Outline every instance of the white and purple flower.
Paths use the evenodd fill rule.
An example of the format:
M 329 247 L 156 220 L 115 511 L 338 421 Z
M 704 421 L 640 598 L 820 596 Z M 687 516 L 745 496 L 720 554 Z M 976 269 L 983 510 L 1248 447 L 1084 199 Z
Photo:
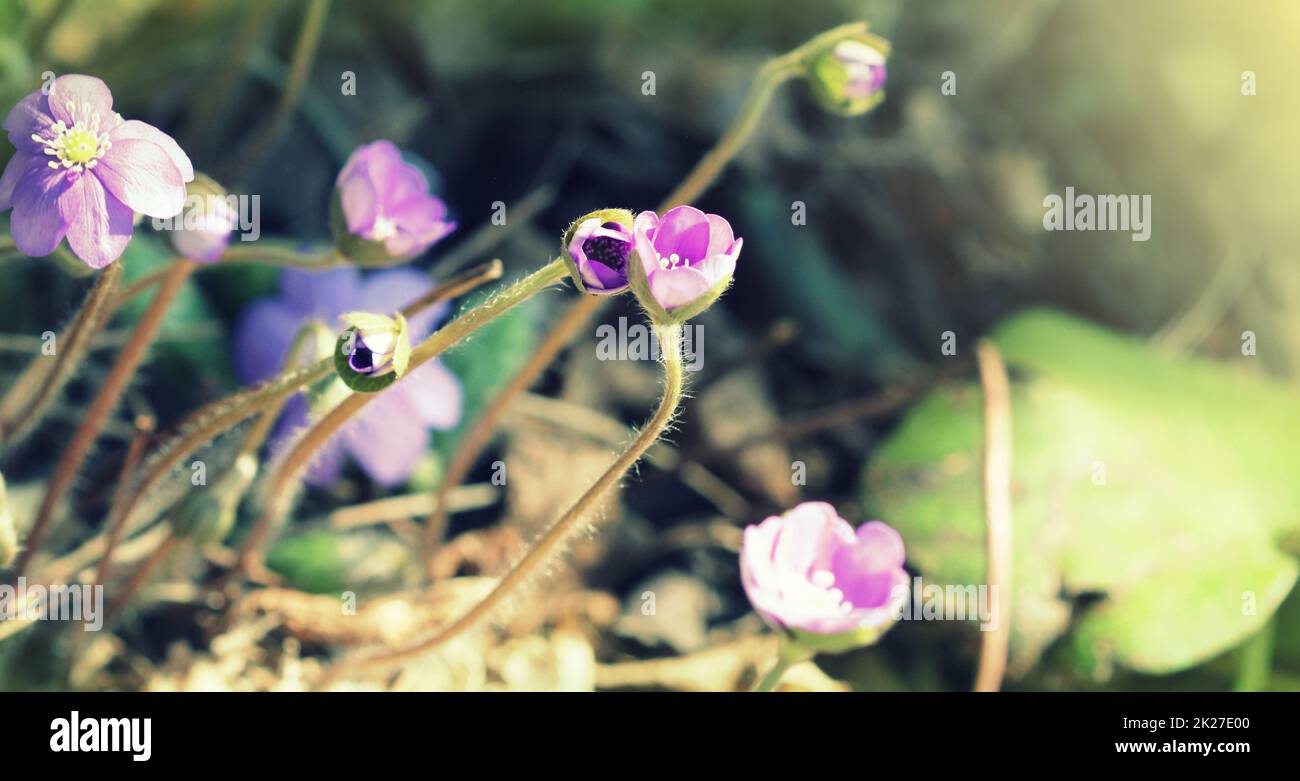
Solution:
M 754 609 L 771 625 L 790 634 L 798 644 L 810 650 L 836 652 L 870 644 L 891 626 L 907 597 L 909 578 L 903 567 L 905 553 L 902 539 L 895 529 L 880 521 L 865 522 L 855 530 L 831 505 L 821 502 L 804 502 L 780 516 L 773 516 L 745 530 L 740 562 L 743 587 Z
M 12 208 L 11 228 L 16 247 L 27 256 L 50 255 L 65 237 L 74 253 L 92 268 L 104 268 L 120 256 L 133 235 L 134 212 L 158 218 L 171 218 L 180 212 L 184 204 L 187 184 L 195 175 L 189 159 L 172 138 L 151 125 L 135 120 L 125 120 L 113 110 L 113 96 L 102 80 L 89 76 L 70 74 L 55 78 L 46 94 L 37 90 L 23 99 L 8 114 L 2 125 L 17 151 L 0 176 L 0 211 Z

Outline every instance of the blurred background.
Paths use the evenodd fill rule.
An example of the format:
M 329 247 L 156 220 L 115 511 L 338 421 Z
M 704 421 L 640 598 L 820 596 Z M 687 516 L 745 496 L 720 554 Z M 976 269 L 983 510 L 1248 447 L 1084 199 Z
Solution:
M 386 137 L 423 160 L 461 227 L 413 265 L 440 276 L 494 256 L 516 277 L 550 259 L 569 220 L 601 206 L 654 207 L 731 123 L 761 62 L 845 21 L 866 20 L 893 45 L 885 103 L 863 118 L 830 116 L 797 80 L 780 89 L 750 143 L 696 206 L 726 216 L 746 243 L 733 289 L 700 319 L 703 359 L 679 425 L 604 506 L 599 532 L 581 540 L 467 651 L 410 665 L 398 689 L 736 689 L 748 686 L 774 646 L 740 590 L 736 557 L 742 528 L 807 498 L 832 502 L 853 523 L 881 517 L 904 534 L 910 570 L 932 584 L 978 584 L 984 576 L 980 390 L 971 356 L 980 337 L 997 343 L 1013 377 L 1015 572 L 1009 689 L 1300 689 L 1300 599 L 1292 594 L 1300 548 L 1300 271 L 1295 214 L 1300 132 L 1300 6 L 1289 2 L 889 1 L 331 2 L 297 107 L 281 122 L 276 114 L 312 3 L 181 0 L 0 0 L 0 104 L 6 109 L 40 85 L 44 71 L 96 74 L 112 87 L 117 110 L 171 132 L 199 168 L 236 193 L 259 195 L 264 238 L 326 243 L 333 178 L 356 145 Z M 658 382 L 653 361 L 599 361 L 597 326 L 640 317 L 628 296 L 607 305 L 510 413 L 463 488 L 436 566 L 444 579 L 424 592 L 410 541 L 412 514 L 379 501 L 433 492 L 462 433 L 576 297 L 570 289 L 540 296 L 446 357 L 466 393 L 461 428 L 441 435 L 408 485 L 383 490 L 353 466 L 332 486 L 308 490 L 267 561 L 283 583 L 216 606 L 199 586 L 206 564 L 199 556 L 172 559 L 122 623 L 73 655 L 66 628 L 39 626 L 0 640 L 0 688 L 294 688 L 329 654 L 417 635 L 463 610 L 600 471 L 653 406 Z M 136 413 L 154 414 L 164 432 L 193 408 L 236 390 L 231 335 L 243 310 L 277 290 L 276 268 L 246 265 L 205 269 L 189 285 L 80 484 L 65 549 L 95 531 Z M 798 668 L 786 685 L 811 689 L 960 690 L 970 687 L 982 639 L 974 621 L 902 622 L 877 646 Z M 0 293 L 0 385 L 7 385 L 81 301 L 88 280 L 50 259 L 7 258 Z M 45 426 L 1 463 L 20 525 L 140 306 L 121 313 Z M 1077 192 L 1151 195 L 1151 234 L 1045 231 L 1044 197 Z M 124 259 L 131 278 L 167 260 L 166 239 L 139 229 Z M 357 593 L 365 621 L 336 619 L 342 591 Z M 506 464 L 506 486 L 492 484 L 495 461 Z

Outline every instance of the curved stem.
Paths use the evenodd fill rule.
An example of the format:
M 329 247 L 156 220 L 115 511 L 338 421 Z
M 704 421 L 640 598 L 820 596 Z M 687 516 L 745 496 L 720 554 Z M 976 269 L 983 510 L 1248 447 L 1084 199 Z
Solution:
M 656 327 L 663 355 L 664 389 L 658 408 L 636 439 L 596 481 L 544 534 L 517 565 L 501 580 L 489 595 L 450 625 L 432 637 L 411 646 L 348 663 L 340 663 L 331 674 L 332 679 L 354 667 L 386 666 L 423 654 L 440 646 L 461 634 L 486 616 L 553 555 L 586 517 L 603 493 L 615 484 L 660 436 L 672 421 L 684 391 L 684 375 L 681 356 L 681 325 L 664 325 Z
M 55 469 L 29 534 L 25 548 L 15 567 L 15 576 L 21 576 L 32 557 L 38 552 L 59 505 L 71 485 L 126 387 L 144 358 L 160 327 L 169 306 L 195 267 L 194 262 L 180 258 L 171 262 L 169 272 L 162 282 L 159 290 L 143 315 L 70 441 Z
M 122 590 L 106 608 L 104 618 L 105 623 L 117 615 L 134 596 L 149 580 L 156 568 L 161 565 L 183 539 L 172 531 L 155 549 L 144 562 L 142 562 L 124 586 Z
M 48 408 L 58 397 L 94 341 L 93 337 L 108 320 L 116 306 L 112 302 L 122 274 L 121 262 L 111 264 L 100 273 L 72 323 L 60 335 L 55 343 L 57 347 L 53 360 L 43 355 L 35 359 L 0 401 L 0 444 L 8 446 L 20 440 L 33 430 Z
M 378 395 L 371 393 L 352 393 L 306 432 L 279 463 L 269 480 L 268 502 L 241 545 L 236 564 L 222 580 L 227 580 L 259 565 L 260 548 L 279 518 L 288 512 L 294 499 L 292 489 L 319 449 L 337 433 L 343 425 Z M 565 279 L 568 272 L 563 260 L 557 258 L 504 291 L 458 317 L 428 337 L 412 351 L 407 374 L 456 344 L 486 324 L 545 289 Z
M 427 577 L 432 580 L 433 554 L 443 538 L 449 513 L 448 498 L 452 491 L 462 484 L 480 455 L 491 439 L 498 421 L 512 401 L 531 385 L 603 303 L 604 299 L 597 296 L 582 296 L 551 329 L 526 363 L 496 395 L 480 416 L 476 419 L 459 444 L 437 489 L 434 511 L 426 522 L 422 539 L 421 560 L 425 563 Z
M 109 515 L 119 519 L 112 522 L 108 528 L 104 554 L 100 560 L 95 580 L 96 584 L 107 584 L 109 576 L 112 556 L 121 538 L 124 517 L 117 511 L 120 504 L 126 497 L 128 482 L 138 463 L 145 446 L 152 435 L 155 425 L 154 419 L 146 414 L 136 418 L 136 434 L 131 443 L 126 457 L 123 462 Z
M 447 521 L 445 496 L 461 484 L 491 438 L 492 434 L 512 401 L 535 382 L 569 342 L 578 329 L 607 301 L 604 296 L 581 296 L 551 329 L 529 360 L 494 398 L 459 444 L 447 472 L 440 483 L 434 512 L 425 522 L 422 556 L 426 569 L 431 566 L 432 554 L 444 535 Z M 660 212 L 698 198 L 749 140 L 776 88 L 789 79 L 802 73 L 807 59 L 831 41 L 866 30 L 865 23 L 854 23 L 835 28 L 819 35 L 797 48 L 770 60 L 761 68 L 737 117 L 718 142 L 657 208 Z
M 789 80 L 805 74 L 809 59 L 831 44 L 848 36 L 866 33 L 866 23 L 849 23 L 821 33 L 795 49 L 771 59 L 760 68 L 740 113 L 713 148 L 709 150 L 660 207 L 661 212 L 696 199 L 710 187 L 716 178 L 750 138 L 777 87 Z

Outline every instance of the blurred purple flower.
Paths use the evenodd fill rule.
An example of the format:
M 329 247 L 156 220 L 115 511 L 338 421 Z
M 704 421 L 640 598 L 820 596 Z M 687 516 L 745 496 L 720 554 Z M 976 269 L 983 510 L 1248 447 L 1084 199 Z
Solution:
M 586 292 L 599 295 L 615 294 L 626 290 L 629 285 L 627 263 L 634 242 L 632 230 L 617 222 L 591 218 L 581 222 L 574 231 L 568 249 L 570 255 L 581 276 Z
M 45 256 L 54 251 L 65 236 L 74 253 L 92 268 L 103 268 L 119 258 L 132 236 L 134 212 L 160 218 L 171 218 L 181 211 L 186 195 L 185 184 L 195 176 L 189 159 L 172 138 L 148 124 L 136 120 L 124 121 L 112 108 L 112 94 L 101 79 L 71 74 L 54 79 L 47 95 L 40 91 L 29 94 L 10 111 L 2 124 L 17 151 L 0 177 L 0 211 L 13 208 L 11 228 L 16 247 L 28 256 Z
M 707 214 L 693 207 L 683 205 L 672 209 L 660 217 L 652 211 L 644 211 L 637 215 L 634 225 L 636 248 L 646 274 L 650 294 L 667 313 L 715 294 L 731 279 L 744 239 L 735 239 L 729 222 L 717 214 Z
M 784 630 L 821 636 L 852 635 L 849 646 L 867 644 L 888 626 L 907 595 L 908 576 L 902 565 L 905 557 L 903 541 L 894 528 L 875 520 L 853 529 L 828 503 L 804 502 L 780 516 L 774 516 L 746 529 L 740 559 L 743 588 L 756 611 L 769 623 Z
M 456 224 L 447 220 L 447 209 L 443 201 L 430 193 L 429 184 L 420 169 L 404 161 L 398 148 L 391 141 L 379 140 L 355 150 L 338 176 L 336 185 L 347 231 L 366 240 L 382 243 L 389 258 L 405 259 L 417 256 L 454 230 Z
M 244 312 L 237 330 L 235 364 L 241 380 L 250 383 L 278 373 L 301 326 L 314 319 L 326 324 L 332 332 L 339 330 L 339 316 L 348 311 L 395 312 L 434 286 L 427 276 L 411 269 L 394 269 L 363 276 L 355 267 L 348 266 L 321 271 L 285 270 L 280 275 L 280 296 L 256 302 Z M 326 485 L 338 478 L 346 456 L 351 455 L 374 481 L 388 487 L 404 484 L 430 447 L 432 430 L 450 430 L 461 421 L 461 387 L 455 376 L 438 361 L 430 361 L 409 372 L 401 381 L 382 391 L 321 450 L 308 472 L 307 481 L 314 485 Z M 308 409 L 301 393 L 290 400 L 271 445 L 274 452 L 308 422 Z M 450 310 L 445 302 L 408 319 L 412 343 L 423 339 Z

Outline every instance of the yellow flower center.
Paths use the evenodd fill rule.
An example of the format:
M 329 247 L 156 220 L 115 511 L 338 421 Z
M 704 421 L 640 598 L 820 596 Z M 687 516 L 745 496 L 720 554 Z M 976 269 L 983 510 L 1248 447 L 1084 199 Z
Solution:
M 43 145 L 45 154 L 55 158 L 47 163 L 53 169 L 63 168 L 78 171 L 94 168 L 111 146 L 107 133 L 101 133 L 99 129 L 101 118 L 99 112 L 93 112 L 88 104 L 83 104 L 79 111 L 70 101 L 65 107 L 75 122 L 70 127 L 62 120 L 57 121 L 48 128 L 54 134 L 52 139 L 34 133 L 31 137 L 35 141 Z

